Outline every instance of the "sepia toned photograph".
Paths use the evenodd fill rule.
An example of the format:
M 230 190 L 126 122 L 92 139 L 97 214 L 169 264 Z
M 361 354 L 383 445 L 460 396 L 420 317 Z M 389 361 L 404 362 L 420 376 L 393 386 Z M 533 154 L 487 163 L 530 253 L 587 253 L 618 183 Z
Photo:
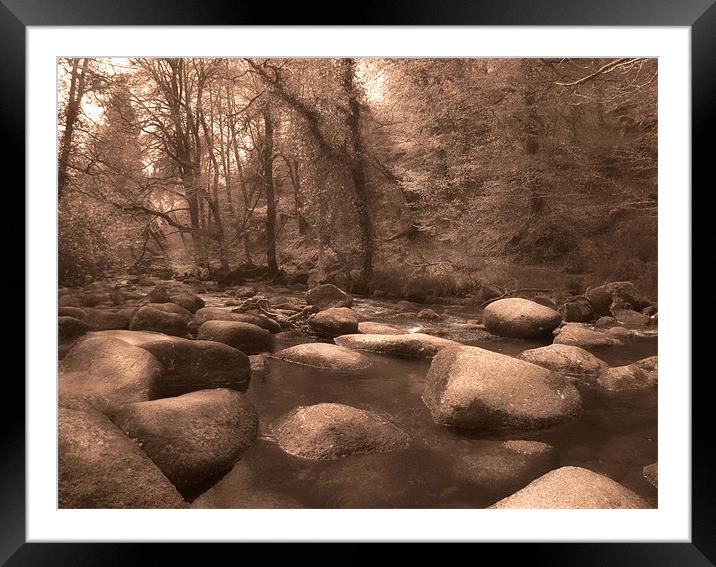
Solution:
M 658 509 L 658 183 L 658 58 L 616 58 L 61 58 L 57 59 L 58 321 L 58 508 L 323 509 Z

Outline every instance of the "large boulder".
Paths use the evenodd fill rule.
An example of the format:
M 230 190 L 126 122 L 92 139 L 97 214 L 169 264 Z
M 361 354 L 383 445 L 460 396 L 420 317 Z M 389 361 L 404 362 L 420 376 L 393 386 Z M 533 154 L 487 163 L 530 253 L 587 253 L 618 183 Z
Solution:
M 578 324 L 567 324 L 558 330 L 554 343 L 580 347 L 589 350 L 623 345 L 622 341 L 607 334 L 607 333 L 591 329 L 585 326 Z
M 106 417 L 96 412 L 86 412 L 59 407 L 58 466 L 58 508 L 185 508 L 186 504 L 177 490 L 145 453 Z
M 506 298 L 491 303 L 483 310 L 482 321 L 488 331 L 496 335 L 526 339 L 543 337 L 550 334 L 561 322 L 562 317 L 557 311 L 529 300 L 521 298 Z
M 589 300 L 595 313 L 601 316 L 609 316 L 612 305 L 630 305 L 630 308 L 640 310 L 649 305 L 649 302 L 637 291 L 635 286 L 630 282 L 623 281 L 621 282 L 613 282 L 599 286 L 590 288 L 584 294 Z
M 334 285 L 329 283 L 325 283 L 317 286 L 309 290 L 306 294 L 306 303 L 317 307 L 322 310 L 334 307 L 350 307 L 352 304 L 352 297 L 344 291 Z
M 201 340 L 208 340 L 223 343 L 250 355 L 273 350 L 274 340 L 270 332 L 256 325 L 249 323 L 234 321 L 207 321 L 199 327 L 197 338 Z
M 218 307 L 206 307 L 200 309 L 195 313 L 194 318 L 190 326 L 190 330 L 196 331 L 205 321 L 215 320 L 234 321 L 250 323 L 265 329 L 272 333 L 276 333 L 280 331 L 280 325 L 275 321 L 263 315 L 244 313 L 233 313 L 230 309 Z
M 199 390 L 218 388 L 228 388 L 244 392 L 248 387 L 250 379 L 250 362 L 246 354 L 230 346 L 214 341 L 179 339 L 161 340 L 143 343 L 140 347 L 150 352 L 166 368 L 159 387 L 161 397 L 179 395 Z
M 327 337 L 335 337 L 348 334 L 354 334 L 358 332 L 358 319 L 356 315 L 350 308 L 339 307 L 337 308 L 329 308 L 318 313 L 312 316 L 308 323 L 310 327 L 317 335 Z
M 174 485 L 181 487 L 190 486 L 225 471 L 235 463 L 256 438 L 258 426 L 258 417 L 253 407 L 243 394 L 227 389 L 213 389 L 194 392 L 175 397 L 126 405 L 115 419 L 116 425 L 137 443 Z
M 336 344 L 352 349 L 408 357 L 432 357 L 442 349 L 451 346 L 460 345 L 457 342 L 421 333 L 404 333 L 406 334 L 394 335 L 362 334 L 344 335 L 334 338 Z
M 523 351 L 519 356 L 520 359 L 569 376 L 595 378 L 607 369 L 608 365 L 603 361 L 580 347 L 561 344 L 553 344 L 548 346 Z
M 638 390 L 651 388 L 656 386 L 658 381 L 658 356 L 653 356 L 628 365 L 610 368 L 606 369 L 598 378 L 599 385 L 607 390 L 615 392 L 633 390 Z
M 215 341 L 190 340 L 147 331 L 129 331 L 115 330 L 92 333 L 87 337 L 100 337 L 118 339 L 150 352 L 164 367 L 164 374 L 157 386 L 157 397 L 175 396 L 199 390 L 215 388 L 229 388 L 244 392 L 248 387 L 250 378 L 250 361 L 246 354 L 230 346 Z
M 422 399 L 429 409 L 435 422 L 442 425 L 468 428 L 491 429 L 534 429 L 554 425 L 571 419 L 581 411 L 581 400 L 576 388 L 564 377 L 545 368 L 511 357 L 476 347 L 459 346 L 442 349 L 434 358 L 426 378 L 426 384 Z
M 525 486 L 534 479 L 559 466 L 559 455 L 556 449 L 550 445 L 538 441 L 516 440 L 503 441 L 489 440 L 474 440 L 468 445 L 455 450 L 453 454 L 454 464 L 453 473 L 458 480 L 473 487 L 494 500 L 511 494 Z
M 358 322 L 358 332 L 364 334 L 392 335 L 403 334 L 406 332 L 388 324 L 373 322 Z
M 651 508 L 649 504 L 635 493 L 607 477 L 583 468 L 568 466 L 548 472 L 514 494 L 495 503 L 489 508 L 504 509 L 620 509 Z
M 159 332 L 170 335 L 183 337 L 188 333 L 188 323 L 185 317 L 177 314 L 153 308 L 154 307 L 144 306 L 135 313 L 129 326 L 129 330 L 136 331 L 145 330 Z
M 371 361 L 367 356 L 345 347 L 323 343 L 306 343 L 284 349 L 275 353 L 270 357 L 287 362 L 323 369 L 352 371 L 365 369 L 371 365 Z
M 408 447 L 411 438 L 391 422 L 374 413 L 342 404 L 330 403 L 322 403 L 314 405 L 298 407 L 282 418 L 273 426 L 273 432 L 280 447 L 289 454 L 308 459 L 323 460 L 333 460 L 351 455 L 389 452 Z
M 60 364 L 59 387 L 60 404 L 65 405 L 74 400 L 82 400 L 106 414 L 112 416 L 125 404 L 152 399 L 157 395 L 164 370 L 161 364 L 151 353 L 116 338 L 89 336 L 69 351 Z

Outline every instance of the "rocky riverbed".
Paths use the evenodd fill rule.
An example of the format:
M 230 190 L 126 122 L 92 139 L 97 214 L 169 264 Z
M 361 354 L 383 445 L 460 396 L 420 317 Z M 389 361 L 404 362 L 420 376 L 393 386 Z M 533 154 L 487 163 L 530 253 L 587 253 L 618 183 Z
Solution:
M 354 297 L 330 285 L 306 291 L 302 286 L 278 287 L 256 282 L 221 288 L 214 282 L 177 281 L 131 276 L 59 292 L 60 507 L 321 508 L 656 507 L 658 305 L 643 299 L 629 282 L 614 282 L 571 298 L 500 298 L 486 305 L 457 300 L 428 305 L 396 300 Z

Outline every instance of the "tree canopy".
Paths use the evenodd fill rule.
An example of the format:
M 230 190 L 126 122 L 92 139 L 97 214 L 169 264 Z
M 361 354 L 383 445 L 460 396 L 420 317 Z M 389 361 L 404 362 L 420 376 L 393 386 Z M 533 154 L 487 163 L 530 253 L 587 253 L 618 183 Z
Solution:
M 80 283 L 111 270 L 154 270 L 221 277 L 240 266 L 264 266 L 269 277 L 286 280 L 299 273 L 361 292 L 403 286 L 410 278 L 448 276 L 456 288 L 499 276 L 494 265 L 547 266 L 562 273 L 603 279 L 630 278 L 652 288 L 656 285 L 657 63 L 655 59 L 266 59 L 136 58 L 59 60 L 58 173 L 61 284 Z

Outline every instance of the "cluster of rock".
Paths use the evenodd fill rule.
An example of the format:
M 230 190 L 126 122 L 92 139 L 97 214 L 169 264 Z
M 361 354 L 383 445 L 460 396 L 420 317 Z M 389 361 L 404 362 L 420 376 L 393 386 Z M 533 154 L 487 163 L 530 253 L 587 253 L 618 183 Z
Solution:
M 558 336 L 554 342 L 586 348 L 597 348 L 620 345 L 622 340 L 634 336 L 633 329 L 643 329 L 657 324 L 657 306 L 639 296 L 631 282 L 615 282 L 588 289 L 585 295 L 568 298 L 558 309 L 535 301 L 517 297 L 497 300 L 486 306 L 482 315 L 482 322 L 489 332 L 500 336 L 524 339 L 538 339 L 548 337 L 552 333 Z
M 638 327 L 644 327 L 656 322 L 655 315 L 657 311 L 656 305 L 643 297 L 631 282 L 621 281 L 623 282 L 613 282 L 599 286 L 588 288 L 584 295 L 571 297 L 560 307 L 560 312 L 566 322 L 589 323 L 594 322 L 603 317 L 608 317 L 612 320 L 614 325 L 624 325 Z
M 575 418 L 583 409 L 577 384 L 587 383 L 611 392 L 651 388 L 657 384 L 657 357 L 612 369 L 591 351 L 621 345 L 619 321 L 633 326 L 650 324 L 653 315 L 634 311 L 649 307 L 625 281 L 595 288 L 558 309 L 522 298 L 497 299 L 483 310 L 484 329 L 496 335 L 524 339 L 554 339 L 549 346 L 526 350 L 514 357 L 424 333 L 404 331 L 392 325 L 358 320 L 351 295 L 328 283 L 307 291 L 304 302 L 288 299 L 268 303 L 252 289 L 237 288 L 233 296 L 244 300 L 235 307 L 207 307 L 201 298 L 182 285 L 164 281 L 145 294 L 95 289 L 61 295 L 59 318 L 60 482 L 60 507 L 186 507 L 179 491 L 216 477 L 231 468 L 255 441 L 258 429 L 258 414 L 245 395 L 252 373 L 264 372 L 264 358 L 274 364 L 297 364 L 318 369 L 352 373 L 369 371 L 377 354 L 432 359 L 422 398 L 437 425 L 501 432 L 547 428 Z M 481 442 L 479 463 L 469 451 L 459 459 L 456 474 L 466 482 L 487 489 L 498 476 L 513 494 L 494 504 L 494 508 L 527 507 L 647 507 L 639 497 L 605 476 L 575 467 L 560 467 L 557 451 L 546 443 L 518 440 Z M 387 416 L 334 402 L 297 407 L 270 425 L 271 436 L 285 453 L 303 459 L 330 461 L 409 449 L 412 438 Z M 276 334 L 298 322 L 305 323 L 305 331 L 325 342 L 304 343 L 274 352 Z M 430 309 L 421 309 L 416 318 L 433 322 L 444 317 Z
M 257 435 L 258 416 L 243 392 L 248 388 L 251 372 L 248 354 L 272 349 L 274 337 L 266 330 L 251 323 L 214 320 L 198 327 L 198 340 L 192 339 L 188 331 L 205 301 L 180 284 L 170 282 L 157 285 L 147 294 L 129 293 L 62 293 L 60 303 L 59 334 L 60 356 L 59 393 L 60 415 L 59 436 L 60 458 L 59 505 L 63 508 L 143 508 L 186 507 L 179 490 L 227 471 L 253 443 Z
M 188 486 L 225 471 L 236 461 L 256 436 L 257 416 L 242 392 L 247 388 L 249 377 L 248 357 L 243 353 L 220 343 L 182 339 L 156 333 L 123 330 L 93 332 L 70 351 L 61 363 L 59 380 L 60 426 L 60 507 L 173 507 L 185 505 L 174 487 Z

